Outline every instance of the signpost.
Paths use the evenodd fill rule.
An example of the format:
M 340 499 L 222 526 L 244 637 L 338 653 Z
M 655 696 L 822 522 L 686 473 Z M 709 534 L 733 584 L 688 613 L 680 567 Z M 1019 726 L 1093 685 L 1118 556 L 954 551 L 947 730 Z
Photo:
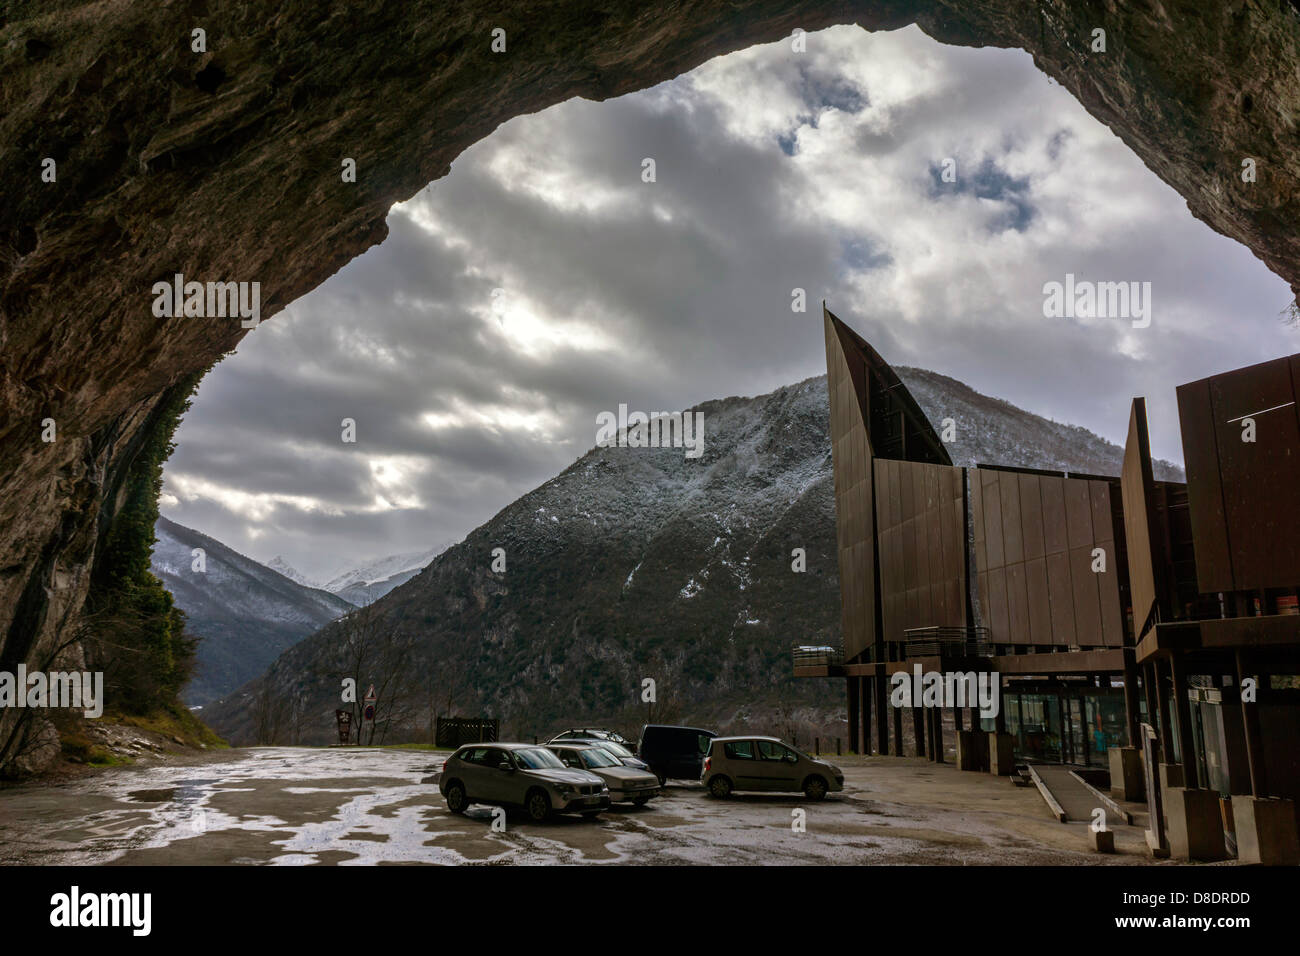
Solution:
M 338 726 L 339 742 L 342 746 L 350 743 L 350 733 L 352 713 L 346 710 L 336 709 L 336 718 Z
M 373 722 L 375 718 L 376 708 L 376 697 L 373 683 L 369 687 L 364 698 L 363 719 L 368 722 Z

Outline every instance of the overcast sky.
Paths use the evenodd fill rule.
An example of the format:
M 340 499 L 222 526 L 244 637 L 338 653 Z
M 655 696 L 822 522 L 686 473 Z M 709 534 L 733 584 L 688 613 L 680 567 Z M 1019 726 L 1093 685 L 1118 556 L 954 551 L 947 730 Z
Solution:
M 247 337 L 203 382 L 167 467 L 162 513 L 263 562 L 277 555 L 318 579 L 376 557 L 452 543 L 591 448 L 599 410 L 675 410 L 712 397 L 759 394 L 825 371 L 821 298 L 893 363 L 929 367 L 1040 414 L 1082 425 L 1122 444 L 1131 396 L 1147 396 L 1155 455 L 1181 462 L 1174 388 L 1185 381 L 1300 350 L 1300 333 L 1280 322 L 1289 290 L 1246 250 L 1192 218 L 1181 199 L 1020 51 L 942 47 L 914 28 L 878 35 L 842 26 L 808 36 L 804 54 L 781 42 L 722 57 L 659 87 L 600 104 L 577 100 L 510 122 L 456 160 L 449 175 L 390 212 L 390 237 Z M 1043 286 L 1069 273 L 1081 280 L 1151 282 L 1152 325 L 1136 330 L 1128 319 L 1045 318 Z M 807 290 L 808 312 L 791 312 L 791 289 Z M 357 443 L 339 440 L 344 417 L 357 421 Z M 655 159 L 656 182 L 641 181 L 646 157 Z M 946 158 L 956 162 L 957 183 L 942 181 Z

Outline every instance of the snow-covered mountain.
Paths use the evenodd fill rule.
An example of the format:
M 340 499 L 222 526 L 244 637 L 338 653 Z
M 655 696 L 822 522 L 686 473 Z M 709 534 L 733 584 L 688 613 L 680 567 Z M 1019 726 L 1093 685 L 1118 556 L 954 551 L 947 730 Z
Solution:
M 403 711 L 414 736 L 426 727 L 430 699 L 454 699 L 458 713 L 500 717 L 502 734 L 525 739 L 567 726 L 609 726 L 633 732 L 648 716 L 640 697 L 644 678 L 655 679 L 658 701 L 655 720 L 801 736 L 841 733 L 844 706 L 839 682 L 792 680 L 789 646 L 839 641 L 840 616 L 826 379 L 823 375 L 755 398 L 728 398 L 703 403 L 706 443 L 701 459 L 686 459 L 682 449 L 596 447 L 554 478 L 505 508 L 413 578 L 370 606 L 381 634 L 409 656 L 391 680 L 412 682 Z M 948 450 L 957 464 L 990 463 L 1118 475 L 1123 450 L 1084 429 L 1048 421 L 933 372 L 902 368 L 898 372 L 932 421 L 954 418 L 958 436 Z M 308 698 L 311 743 L 329 740 L 340 672 L 346 673 L 344 622 L 337 622 L 286 651 L 263 677 L 209 708 L 204 718 L 234 742 L 253 740 L 250 700 L 282 700 L 289 687 Z M 506 572 L 491 570 L 494 548 L 505 550 Z M 1156 475 L 1179 480 L 1178 468 L 1157 462 Z M 803 549 L 806 571 L 792 568 L 793 550 Z
M 305 575 L 292 566 L 281 556 L 278 555 L 265 564 L 265 566 L 289 578 L 302 586 L 315 589 L 323 589 L 321 584 Z
M 162 580 L 188 618 L 188 630 L 199 638 L 196 674 L 181 695 L 187 705 L 204 705 L 257 676 L 287 648 L 354 607 L 338 595 L 305 587 L 282 574 L 236 552 L 212 538 L 161 517 L 155 527 L 156 542 L 151 561 L 153 573 Z M 203 550 L 203 570 L 195 570 L 194 548 Z
M 444 548 L 435 548 L 430 550 L 393 555 L 337 573 L 323 584 L 300 572 L 279 555 L 272 559 L 265 565 L 305 587 L 324 590 L 338 595 L 352 605 L 363 606 L 379 598 L 416 575 L 434 559 Z
M 435 548 L 427 551 L 394 555 L 340 573 L 324 584 L 323 588 L 342 597 L 356 606 L 364 606 L 382 597 L 395 588 L 409 580 L 430 564 L 444 548 Z

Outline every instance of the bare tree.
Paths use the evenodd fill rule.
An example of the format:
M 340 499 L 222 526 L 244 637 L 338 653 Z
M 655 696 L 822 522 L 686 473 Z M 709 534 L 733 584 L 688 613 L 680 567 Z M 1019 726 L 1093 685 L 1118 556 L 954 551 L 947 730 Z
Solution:
M 357 744 L 373 745 L 378 731 L 381 744 L 391 729 L 411 720 L 418 711 L 419 685 L 412 672 L 413 644 L 412 639 L 400 637 L 371 603 L 346 614 L 339 622 L 345 650 L 342 677 L 353 681 L 356 693 L 351 705 Z M 372 685 L 375 689 L 375 717 L 367 730 L 363 721 L 365 693 Z
M 467 682 L 467 671 L 462 662 L 444 658 L 436 667 L 430 668 L 425 685 L 425 710 L 427 722 L 427 739 L 432 744 L 436 744 L 436 723 L 439 718 L 455 716 L 457 705 L 462 700 Z
M 1293 328 L 1300 328 L 1300 300 L 1293 300 L 1280 312 L 1279 317 L 1284 324 Z
M 281 735 L 289 724 L 291 716 L 288 703 L 283 696 L 276 691 L 273 681 L 273 674 L 269 672 L 263 678 L 254 698 L 252 710 L 255 738 L 259 744 L 274 745 L 279 744 Z

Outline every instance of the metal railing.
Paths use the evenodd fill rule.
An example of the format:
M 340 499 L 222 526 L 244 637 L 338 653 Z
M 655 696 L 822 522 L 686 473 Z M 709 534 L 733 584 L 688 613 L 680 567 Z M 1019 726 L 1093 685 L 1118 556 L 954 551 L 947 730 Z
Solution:
M 988 639 L 988 628 L 980 626 L 929 626 L 903 630 L 906 658 L 932 657 L 944 655 L 953 656 L 991 656 L 991 646 Z
M 797 667 L 812 666 L 834 666 L 842 664 L 844 659 L 842 648 L 831 645 L 795 645 L 792 649 L 793 666 Z

